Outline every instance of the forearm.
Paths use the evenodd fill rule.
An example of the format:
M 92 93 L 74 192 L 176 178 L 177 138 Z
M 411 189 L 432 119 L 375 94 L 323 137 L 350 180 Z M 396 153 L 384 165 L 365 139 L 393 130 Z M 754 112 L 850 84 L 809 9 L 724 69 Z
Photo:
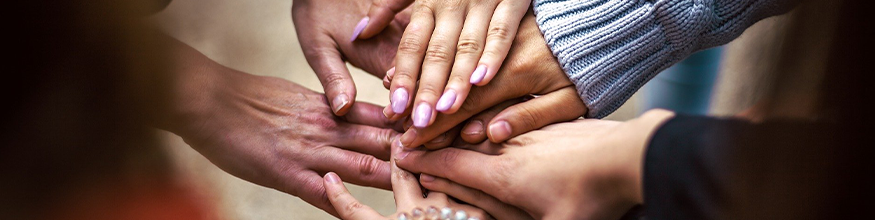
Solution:
M 202 120 L 214 96 L 213 93 L 222 80 L 219 76 L 226 68 L 213 61 L 192 47 L 169 36 L 160 34 L 159 38 L 165 43 L 168 54 L 168 75 L 172 82 L 162 90 L 168 90 L 171 95 L 169 105 L 161 111 L 162 117 L 152 126 L 175 133 L 181 136 L 188 136 L 200 129 L 195 121 Z
M 752 0 L 734 1 L 726 0 L 704 1 L 681 0 L 635 1 L 610 0 L 604 1 L 556 1 L 536 0 L 534 6 L 539 26 L 548 44 L 569 77 L 575 84 L 579 95 L 589 109 L 587 117 L 601 118 L 613 112 L 638 89 L 656 74 L 696 51 L 727 43 L 739 35 L 748 27 L 761 19 L 788 11 L 795 1 L 791 0 Z

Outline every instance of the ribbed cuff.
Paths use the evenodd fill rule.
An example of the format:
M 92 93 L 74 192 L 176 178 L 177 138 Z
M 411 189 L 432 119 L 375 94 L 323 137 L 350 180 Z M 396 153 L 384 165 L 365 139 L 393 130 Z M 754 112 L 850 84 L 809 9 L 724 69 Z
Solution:
M 590 118 L 602 118 L 616 110 L 653 76 L 696 51 L 728 42 L 756 21 L 777 13 L 775 1 L 784 2 L 788 0 L 742 0 L 738 1 L 720 0 L 658 0 L 654 1 L 636 0 L 535 0 L 534 7 L 538 24 L 549 46 L 571 81 L 575 83 L 579 96 L 589 109 L 586 116 Z

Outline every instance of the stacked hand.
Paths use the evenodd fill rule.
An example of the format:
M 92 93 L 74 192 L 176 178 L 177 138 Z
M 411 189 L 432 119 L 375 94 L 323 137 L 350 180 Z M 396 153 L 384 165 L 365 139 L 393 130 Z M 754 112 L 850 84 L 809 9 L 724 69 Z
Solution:
M 179 135 L 189 144 L 217 166 L 231 174 L 251 182 L 298 196 L 304 200 L 333 214 L 337 214 L 327 199 L 321 176 L 328 172 L 335 172 L 352 183 L 386 189 L 391 189 L 389 162 L 389 148 L 391 141 L 397 134 L 390 123 L 380 113 L 381 107 L 362 102 L 350 108 L 344 117 L 334 116 L 325 96 L 282 79 L 250 75 L 219 65 L 193 49 L 172 39 L 179 58 L 176 98 L 172 116 L 162 127 Z
M 586 119 L 553 125 L 515 137 L 502 144 L 485 143 L 458 148 L 447 148 L 435 151 L 412 151 L 395 155 L 395 161 L 400 167 L 415 173 L 422 173 L 420 181 L 425 188 L 443 192 L 451 192 L 456 188 L 484 192 L 479 197 L 483 200 L 496 200 L 519 207 L 538 219 L 616 219 L 634 205 L 642 203 L 641 174 L 643 155 L 648 140 L 659 125 L 673 116 L 671 112 L 655 110 L 645 113 L 642 117 L 626 122 L 617 122 Z
M 447 146 L 453 142 L 456 132 L 463 131 L 462 138 L 471 143 L 478 143 L 488 137 L 492 142 L 499 143 L 517 135 L 554 123 L 572 120 L 584 115 L 587 110 L 577 94 L 575 89 L 548 48 L 537 26 L 533 15 L 530 13 L 524 18 L 504 64 L 490 84 L 473 88 L 466 99 L 460 103 L 459 110 L 452 114 L 432 115 L 433 125 L 422 128 L 415 126 L 410 127 L 400 139 L 400 144 L 407 148 L 414 148 L 424 144 L 431 150 Z M 382 112 L 392 120 L 402 119 L 404 114 L 396 114 L 397 103 L 408 103 L 404 100 L 393 96 L 392 106 L 387 106 Z M 486 121 L 480 116 L 474 116 L 488 110 L 492 121 Z M 517 100 L 537 94 L 537 98 L 516 104 Z M 465 127 L 456 126 L 471 118 Z M 412 125 L 416 125 L 416 111 Z
M 409 20 L 409 13 L 400 13 L 386 20 L 386 28 L 379 34 L 368 40 L 351 41 L 352 29 L 360 17 L 366 15 L 370 1 L 346 0 L 294 0 L 292 11 L 293 19 L 300 43 L 308 62 L 318 76 L 333 110 L 336 115 L 345 115 L 354 104 L 356 95 L 356 88 L 344 61 L 346 61 L 378 77 L 382 77 L 386 70 L 392 66 L 395 53 L 401 38 L 401 34 Z

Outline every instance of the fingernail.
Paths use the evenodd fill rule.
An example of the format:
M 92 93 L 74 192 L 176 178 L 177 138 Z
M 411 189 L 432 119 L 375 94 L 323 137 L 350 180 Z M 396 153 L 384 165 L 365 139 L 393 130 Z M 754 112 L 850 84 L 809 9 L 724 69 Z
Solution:
M 393 109 L 392 111 L 391 107 L 385 107 L 382 112 L 386 119 L 391 119 L 394 114 Z
M 337 96 L 336 96 L 332 102 L 334 114 L 338 112 L 349 103 L 349 97 L 345 94 L 341 94 Z
M 391 80 L 394 76 L 395 72 L 395 67 L 393 67 L 387 71 L 386 74 L 386 78 Z
M 420 179 L 421 181 L 430 182 L 435 180 L 435 177 L 433 176 L 431 176 L 423 173 L 420 175 Z
M 399 139 L 399 144 L 404 148 L 412 148 L 415 146 L 411 146 L 413 141 L 415 140 L 417 134 L 416 129 L 408 129 Z
M 403 113 L 404 112 L 407 105 L 408 100 L 409 96 L 407 91 L 403 88 L 397 88 L 393 94 L 391 102 L 394 113 L 399 114 Z
M 398 160 L 402 160 L 408 156 L 411 151 L 411 150 L 404 148 L 402 144 L 401 145 L 400 140 L 396 140 L 393 144 L 397 149 L 397 153 L 398 152 L 395 156 L 396 161 Z
M 456 99 L 456 95 L 457 95 L 455 91 L 451 89 L 449 89 L 441 96 L 436 106 L 436 110 L 441 112 L 446 111 L 450 109 L 454 103 Z
M 496 140 L 503 140 L 507 138 L 511 135 L 511 128 L 509 124 L 505 121 L 499 121 L 499 122 L 491 124 L 488 129 L 492 137 Z
M 331 172 L 330 172 L 325 175 L 325 179 L 330 183 L 340 183 L 340 179 L 339 178 L 335 173 Z
M 482 134 L 484 129 L 483 128 L 483 122 L 480 120 L 472 120 L 472 121 L 468 123 L 462 132 L 465 134 L 471 135 L 475 135 Z
M 351 42 L 356 40 L 366 26 L 368 25 L 369 21 L 369 17 L 364 17 L 357 25 L 354 30 L 353 34 L 350 40 Z
M 478 66 L 472 74 L 470 81 L 471 84 L 477 84 L 481 82 L 484 78 L 487 70 L 487 66 L 482 64 Z
M 428 103 L 421 103 L 416 107 L 415 112 L 413 119 L 413 125 L 418 128 L 423 128 L 427 126 L 429 121 L 431 120 L 432 110 Z

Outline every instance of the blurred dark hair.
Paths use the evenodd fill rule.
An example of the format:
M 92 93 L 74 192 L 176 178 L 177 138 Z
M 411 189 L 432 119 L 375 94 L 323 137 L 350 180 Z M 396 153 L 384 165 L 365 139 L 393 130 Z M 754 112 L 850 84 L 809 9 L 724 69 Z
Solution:
M 142 22 L 145 17 L 166 2 L 102 0 L 74 1 L 61 0 L 57 1 L 19 1 L 5 7 L 10 13 L 12 27 L 7 29 L 5 41 L 13 49 L 6 58 L 7 76 L 3 88 L 8 119 L 2 125 L 0 163 L 3 179 L 0 183 L 0 211 L 5 219 L 43 219 L 63 199 L 75 196 L 78 190 L 103 183 L 137 181 L 146 176 L 152 179 L 167 176 L 166 157 L 158 146 L 154 130 L 148 126 L 150 121 L 155 119 L 157 109 L 167 103 L 169 82 L 161 43 L 156 40 Z

